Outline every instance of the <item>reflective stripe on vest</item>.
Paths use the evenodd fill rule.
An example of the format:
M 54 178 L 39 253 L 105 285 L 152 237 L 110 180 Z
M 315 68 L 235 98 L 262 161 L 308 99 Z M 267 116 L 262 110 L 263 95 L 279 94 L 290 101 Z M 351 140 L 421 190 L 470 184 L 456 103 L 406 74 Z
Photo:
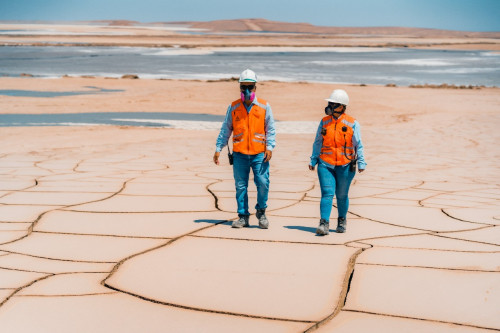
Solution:
M 239 100 L 234 101 L 231 105 L 233 132 L 233 151 L 249 155 L 253 155 L 266 151 L 265 121 L 267 101 L 257 98 L 249 112 L 247 112 L 245 105 Z
M 344 114 L 336 120 L 331 116 L 327 116 L 323 118 L 322 123 L 323 131 L 327 130 L 323 137 L 323 142 L 320 154 L 320 158 L 327 163 L 331 165 L 345 165 L 355 158 L 355 151 L 353 146 L 352 137 L 354 132 L 353 129 L 355 118 Z

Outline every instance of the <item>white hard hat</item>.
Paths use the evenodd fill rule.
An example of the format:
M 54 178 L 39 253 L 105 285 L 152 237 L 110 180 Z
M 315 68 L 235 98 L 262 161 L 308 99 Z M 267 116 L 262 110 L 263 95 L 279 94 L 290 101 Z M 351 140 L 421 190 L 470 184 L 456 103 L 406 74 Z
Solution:
M 258 82 L 256 74 L 252 70 L 248 69 L 245 69 L 240 75 L 239 80 L 240 84 L 242 82 Z
M 339 89 L 335 89 L 327 99 L 324 99 L 329 102 L 339 103 L 347 106 L 349 102 L 349 98 L 348 95 L 345 90 Z

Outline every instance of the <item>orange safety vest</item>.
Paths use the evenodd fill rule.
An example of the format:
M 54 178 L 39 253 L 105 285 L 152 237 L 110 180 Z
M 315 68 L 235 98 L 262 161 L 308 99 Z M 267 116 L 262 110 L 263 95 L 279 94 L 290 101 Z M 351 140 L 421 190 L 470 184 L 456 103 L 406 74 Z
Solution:
M 257 97 L 257 101 L 252 106 L 250 112 L 247 112 L 246 108 L 243 102 L 239 99 L 231 103 L 233 132 L 233 151 L 249 155 L 254 155 L 266 151 L 266 141 L 265 126 L 266 108 L 267 102 Z
M 343 114 L 336 120 L 331 116 L 327 116 L 322 119 L 322 124 L 323 142 L 320 154 L 320 158 L 325 162 L 331 165 L 345 165 L 355 158 L 355 150 L 353 146 L 352 137 L 354 132 L 353 129 L 355 118 L 345 114 Z

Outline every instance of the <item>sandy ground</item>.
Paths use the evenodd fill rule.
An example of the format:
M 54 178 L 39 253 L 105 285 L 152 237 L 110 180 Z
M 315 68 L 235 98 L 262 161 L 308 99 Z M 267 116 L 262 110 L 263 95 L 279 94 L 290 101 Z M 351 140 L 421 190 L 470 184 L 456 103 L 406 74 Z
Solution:
M 279 134 L 271 165 L 271 187 L 268 213 L 270 229 L 259 230 L 255 216 L 251 216 L 251 228 L 233 229 L 229 226 L 236 215 L 232 171 L 224 155 L 220 167 L 211 162 L 217 131 L 105 126 L 56 127 L 3 127 L 0 131 L 0 326 L 4 332 L 300 332 L 485 332 L 500 329 L 500 184 L 498 139 L 500 96 L 498 89 L 461 90 L 366 86 L 335 86 L 323 84 L 264 82 L 258 86 L 258 96 L 270 101 L 276 119 L 284 121 L 319 121 L 323 115 L 324 99 L 334 87 L 347 89 L 352 101 L 348 112 L 360 121 L 368 165 L 366 172 L 356 176 L 350 192 L 350 204 L 346 234 L 335 234 L 335 222 L 328 237 L 314 236 L 319 217 L 320 190 L 316 174 L 307 169 L 314 134 Z M 59 79 L 0 78 L 2 90 L 84 91 L 89 86 L 125 91 L 102 94 L 52 98 L 0 97 L 1 113 L 41 113 L 143 111 L 224 114 L 228 103 L 238 97 L 238 83 L 226 82 L 63 78 Z M 250 184 L 250 207 L 255 205 L 255 186 Z

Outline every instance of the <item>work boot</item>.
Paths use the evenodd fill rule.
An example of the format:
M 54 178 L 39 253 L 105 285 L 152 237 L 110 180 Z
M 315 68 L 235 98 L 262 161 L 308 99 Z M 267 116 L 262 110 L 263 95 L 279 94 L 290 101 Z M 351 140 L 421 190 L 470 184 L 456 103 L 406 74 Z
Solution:
M 256 216 L 258 218 L 259 222 L 259 227 L 262 229 L 268 229 L 269 225 L 269 222 L 265 214 L 265 209 L 257 209 Z
M 322 236 L 324 235 L 328 235 L 329 233 L 329 222 L 328 222 L 324 219 L 320 219 L 320 222 L 318 227 L 316 231 L 316 235 Z
M 239 216 L 238 220 L 233 221 L 232 226 L 232 228 L 237 228 L 248 227 L 249 225 L 249 216 L 247 215 L 239 215 Z
M 338 233 L 344 233 L 346 230 L 346 221 L 345 217 L 339 217 L 338 219 L 338 223 L 336 231 Z

